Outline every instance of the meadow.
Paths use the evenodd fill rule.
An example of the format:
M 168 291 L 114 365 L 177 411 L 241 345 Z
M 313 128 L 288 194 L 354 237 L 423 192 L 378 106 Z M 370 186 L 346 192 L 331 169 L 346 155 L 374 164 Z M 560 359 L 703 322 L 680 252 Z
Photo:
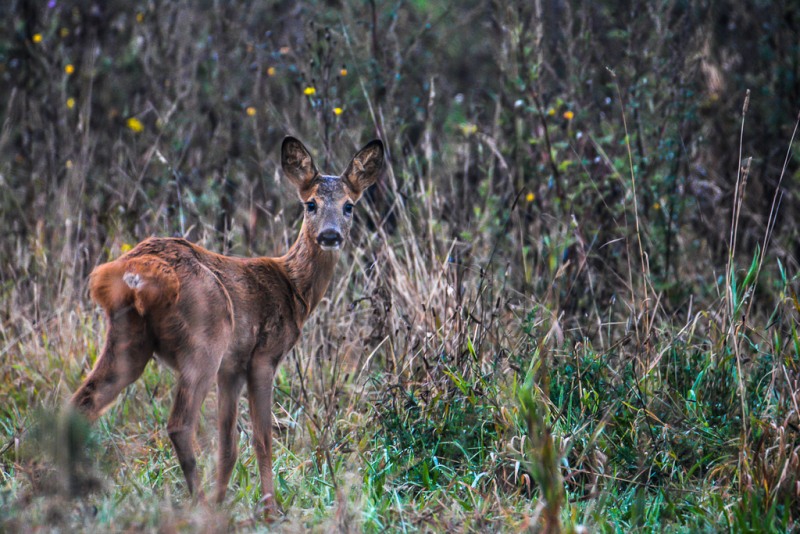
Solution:
M 0 464 L 0 532 L 179 532 L 781 532 L 797 530 L 800 517 L 800 361 L 798 146 L 796 136 L 800 107 L 800 12 L 792 2 L 665 1 L 628 4 L 611 1 L 345 0 L 282 2 L 12 0 L 0 8 Z M 170 370 L 154 361 L 92 428 L 62 409 L 101 351 L 107 320 L 87 296 L 88 273 L 150 236 L 181 236 L 217 252 L 236 256 L 282 255 L 297 236 L 303 209 L 280 171 L 280 142 L 288 134 L 303 140 L 324 172 L 340 173 L 356 149 L 375 137 L 385 141 L 387 163 L 378 183 L 355 208 L 355 223 L 330 288 L 276 375 L 274 473 L 281 514 L 270 524 L 260 521 L 257 473 L 247 401 L 240 400 L 239 457 L 224 506 L 192 504 L 166 431 L 175 380 Z M 204 404 L 197 443 L 203 488 L 211 495 L 216 457 L 216 391 Z

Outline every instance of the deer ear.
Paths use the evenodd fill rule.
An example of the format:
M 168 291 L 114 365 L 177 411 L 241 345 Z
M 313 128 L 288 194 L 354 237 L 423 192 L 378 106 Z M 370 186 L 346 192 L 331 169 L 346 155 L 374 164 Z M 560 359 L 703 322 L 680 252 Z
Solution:
M 281 163 L 283 170 L 287 177 L 298 190 L 301 191 L 309 186 L 318 173 L 317 169 L 310 154 L 303 144 L 298 140 L 292 137 L 286 137 L 283 141 L 281 151 Z
M 355 193 L 359 196 L 369 187 L 376 182 L 382 168 L 384 161 L 384 146 L 381 140 L 373 140 L 363 147 L 360 151 L 356 153 L 342 176 L 344 180 L 348 183 Z

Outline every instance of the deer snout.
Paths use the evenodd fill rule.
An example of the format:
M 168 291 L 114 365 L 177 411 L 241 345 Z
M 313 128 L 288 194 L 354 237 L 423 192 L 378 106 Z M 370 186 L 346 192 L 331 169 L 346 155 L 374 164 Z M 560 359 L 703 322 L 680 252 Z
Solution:
M 343 237 L 339 231 L 332 229 L 328 229 L 321 232 L 317 237 L 318 244 L 325 250 L 334 250 L 339 248 L 343 241 Z

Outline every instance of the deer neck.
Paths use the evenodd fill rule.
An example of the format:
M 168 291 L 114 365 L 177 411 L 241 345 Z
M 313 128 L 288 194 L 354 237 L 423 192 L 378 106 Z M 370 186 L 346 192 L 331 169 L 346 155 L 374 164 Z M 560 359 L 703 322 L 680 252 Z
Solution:
M 335 267 L 339 257 L 339 251 L 325 251 L 315 244 L 307 234 L 304 225 L 298 238 L 289 250 L 286 255 L 281 258 L 284 268 L 295 289 L 306 306 L 305 315 L 309 315 L 321 300 L 331 281 Z

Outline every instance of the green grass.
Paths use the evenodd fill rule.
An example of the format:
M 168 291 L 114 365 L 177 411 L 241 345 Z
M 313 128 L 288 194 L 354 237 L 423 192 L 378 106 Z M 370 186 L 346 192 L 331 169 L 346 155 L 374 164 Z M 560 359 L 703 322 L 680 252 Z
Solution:
M 284 529 L 351 529 L 367 531 L 472 530 L 515 530 L 543 519 L 542 496 L 559 503 L 554 515 L 567 530 L 581 524 L 610 533 L 622 530 L 692 532 L 732 528 L 736 531 L 780 531 L 792 528 L 791 489 L 768 492 L 792 459 L 766 421 L 788 416 L 792 401 L 778 394 L 786 385 L 766 383 L 782 366 L 769 352 L 753 363 L 747 386 L 752 446 L 743 447 L 734 358 L 723 345 L 717 355 L 704 339 L 667 339 L 657 352 L 661 357 L 649 372 L 613 351 L 598 352 L 589 344 L 530 353 L 526 340 L 536 339 L 533 314 L 519 333 L 517 354 L 489 355 L 490 343 L 476 348 L 470 341 L 452 356 L 437 351 L 418 355 L 419 359 L 437 356 L 409 375 L 374 369 L 357 380 L 336 373 L 329 362 L 311 363 L 304 394 L 291 359 L 306 360 L 305 343 L 286 360 L 277 381 L 275 414 L 287 424 L 275 447 L 276 488 L 287 515 L 274 526 Z M 3 522 L 7 529 L 36 524 L 76 530 L 111 530 L 173 528 L 261 528 L 253 521 L 258 485 L 246 406 L 242 401 L 240 460 L 233 475 L 227 503 L 221 510 L 191 507 L 165 429 L 173 378 L 161 365 L 153 364 L 101 419 L 88 436 L 88 458 L 74 458 L 92 485 L 79 497 L 61 486 L 67 465 L 58 460 L 64 423 L 51 415 L 34 415 L 36 388 L 47 392 L 44 369 L 61 369 L 64 393 L 73 389 L 80 374 L 68 358 L 62 364 L 49 355 L 69 352 L 66 346 L 94 346 L 96 333 L 73 322 L 87 323 L 83 315 L 72 314 L 74 338 L 38 336 L 26 344 L 28 360 L 13 369 L 32 384 L 28 394 L 9 398 L 4 413 L 6 435 L 19 436 L 22 445 L 5 450 Z M 211 489 L 216 438 L 213 393 L 207 401 L 198 441 L 205 489 Z M 337 389 L 336 404 L 325 406 L 328 386 Z M 440 342 L 452 342 L 454 333 L 440 333 Z M 35 477 L 50 477 L 50 482 L 37 486 Z M 764 349 L 787 344 L 777 338 Z M 748 468 L 739 463 L 742 453 L 748 456 Z M 748 489 L 742 475 L 754 477 Z M 527 363 L 528 373 L 513 369 Z

